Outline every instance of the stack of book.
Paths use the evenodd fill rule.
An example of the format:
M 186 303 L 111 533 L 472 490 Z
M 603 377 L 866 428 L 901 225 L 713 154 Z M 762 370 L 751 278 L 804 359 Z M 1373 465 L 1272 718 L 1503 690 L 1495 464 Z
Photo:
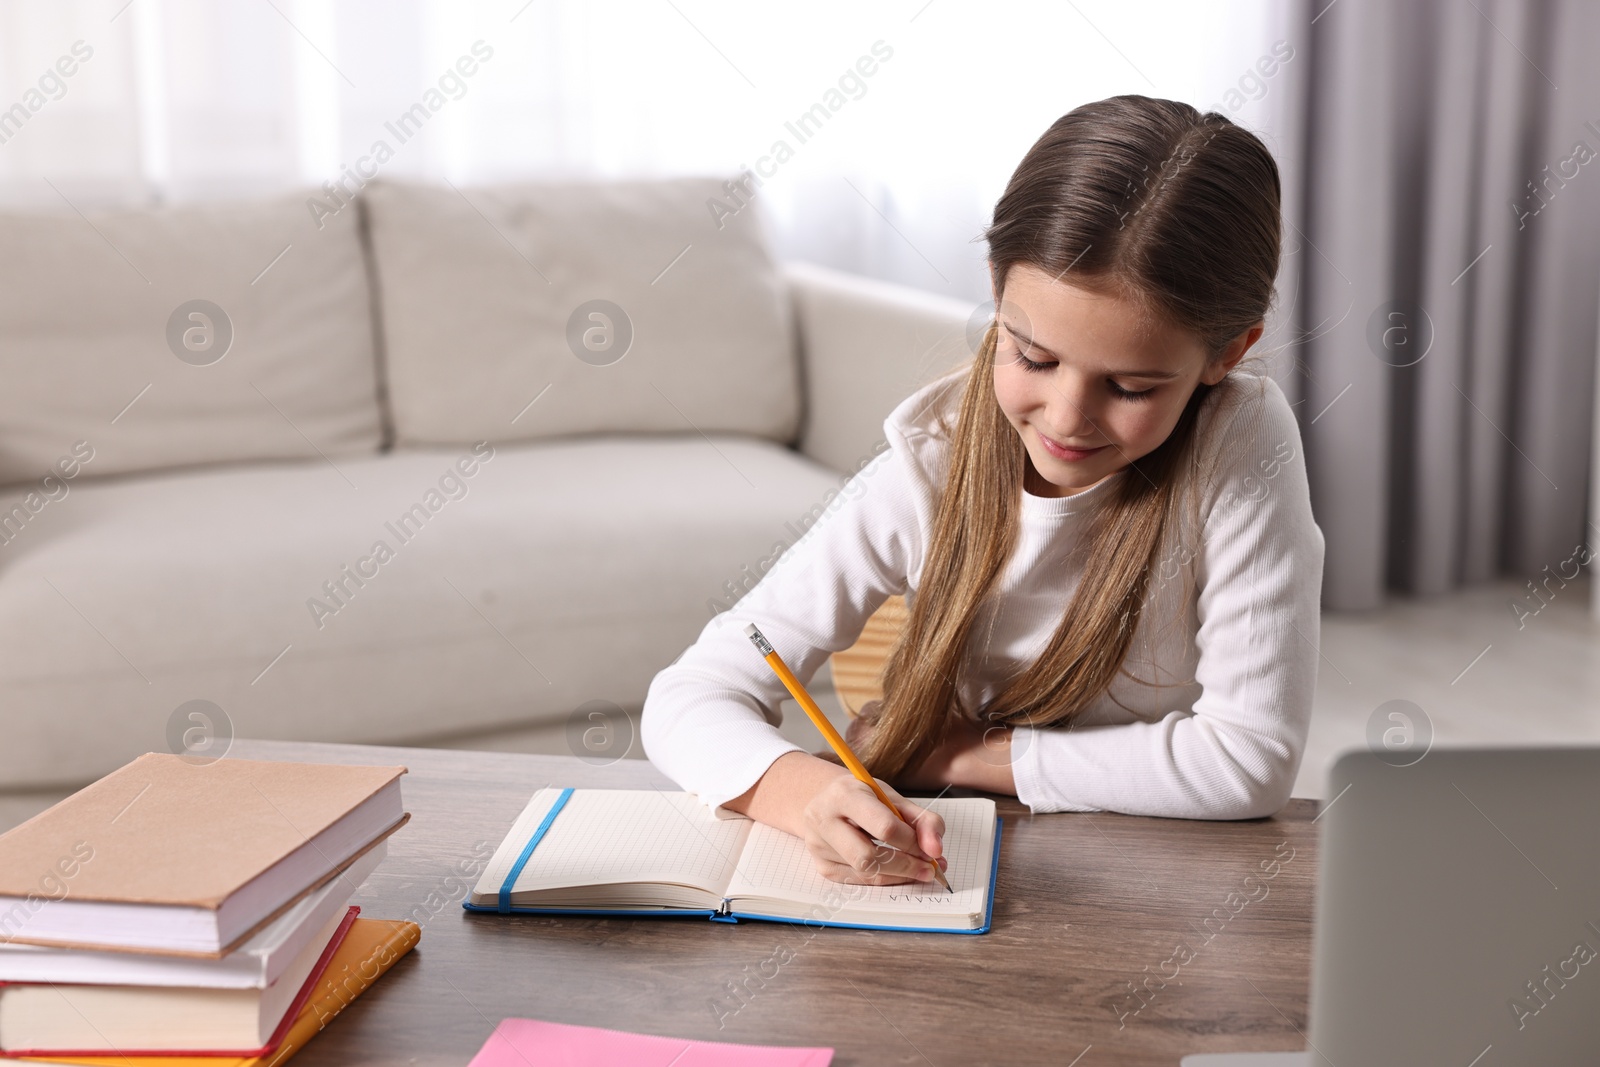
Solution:
M 146 754 L 0 837 L 0 1055 L 31 1058 L 130 1057 L 284 1057 L 417 941 L 416 925 L 360 919 L 349 899 L 384 858 L 387 838 L 407 821 L 399 789 L 404 767 L 341 766 L 227 759 L 204 763 L 176 755 Z

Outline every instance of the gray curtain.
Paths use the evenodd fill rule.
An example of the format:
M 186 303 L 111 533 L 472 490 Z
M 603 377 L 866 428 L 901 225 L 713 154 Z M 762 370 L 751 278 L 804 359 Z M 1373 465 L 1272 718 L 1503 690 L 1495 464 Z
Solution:
M 1323 606 L 1334 610 L 1378 607 L 1389 592 L 1426 596 L 1503 575 L 1532 579 L 1548 565 L 1554 573 L 1589 536 L 1588 485 L 1594 419 L 1600 248 L 1600 7 L 1590 0 L 1390 0 L 1309 0 L 1290 29 L 1306 60 L 1279 151 L 1285 179 L 1286 252 L 1274 333 L 1283 347 L 1274 372 L 1299 412 L 1314 509 L 1327 543 Z

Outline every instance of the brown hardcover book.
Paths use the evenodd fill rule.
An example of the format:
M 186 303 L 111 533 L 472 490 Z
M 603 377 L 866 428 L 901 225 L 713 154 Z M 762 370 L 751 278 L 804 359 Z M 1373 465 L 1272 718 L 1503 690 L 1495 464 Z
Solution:
M 406 822 L 400 792 L 401 767 L 372 767 L 225 759 L 203 764 L 176 755 L 151 753 L 140 757 L 0 837 L 0 941 L 219 957 Z

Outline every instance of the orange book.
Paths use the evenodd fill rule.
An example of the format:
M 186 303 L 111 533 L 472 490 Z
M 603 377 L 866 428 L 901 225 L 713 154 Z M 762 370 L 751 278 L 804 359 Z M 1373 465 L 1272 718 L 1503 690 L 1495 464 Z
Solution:
M 268 1056 L 247 1058 L 186 1056 L 178 1057 L 126 1057 L 122 1056 L 30 1057 L 1 1063 L 42 1063 L 84 1065 L 88 1067 L 277 1067 L 288 1060 L 329 1022 L 420 940 L 420 927 L 412 922 L 358 918 L 353 923 L 344 941 L 329 962 L 313 994 L 298 1015 L 280 1045 Z

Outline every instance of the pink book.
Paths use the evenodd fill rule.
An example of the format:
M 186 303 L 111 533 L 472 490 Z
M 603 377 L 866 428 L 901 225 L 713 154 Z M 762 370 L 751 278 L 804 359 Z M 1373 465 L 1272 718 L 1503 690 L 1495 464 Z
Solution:
M 470 1063 L 469 1067 L 588 1067 L 776 1067 L 828 1067 L 833 1058 L 833 1048 L 758 1046 L 672 1038 L 526 1019 L 505 1018 Z

